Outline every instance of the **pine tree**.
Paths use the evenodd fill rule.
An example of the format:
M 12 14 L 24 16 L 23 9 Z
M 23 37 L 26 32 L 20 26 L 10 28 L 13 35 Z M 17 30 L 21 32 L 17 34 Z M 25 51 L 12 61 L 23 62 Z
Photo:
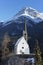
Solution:
M 8 34 L 9 33 L 5 33 L 3 40 L 2 44 L 3 43 L 2 45 L 4 46 L 7 46 L 8 42 L 10 42 L 10 38 Z
M 35 65 L 42 65 L 41 54 L 40 49 L 38 45 L 38 40 L 36 40 L 34 51 L 35 55 Z
M 1 65 L 2 57 L 2 49 L 0 47 L 0 63 Z
M 7 56 L 8 53 L 9 55 L 9 48 L 7 48 L 7 44 L 10 42 L 10 38 L 8 34 L 9 33 L 5 33 L 2 44 L 2 55 L 3 57 Z

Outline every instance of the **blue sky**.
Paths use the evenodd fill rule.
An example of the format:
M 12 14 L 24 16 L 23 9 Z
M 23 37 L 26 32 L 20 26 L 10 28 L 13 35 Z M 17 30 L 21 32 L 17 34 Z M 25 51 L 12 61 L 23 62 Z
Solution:
M 40 12 L 43 12 L 43 0 L 0 0 L 0 21 L 6 21 L 11 19 L 11 17 L 12 19 L 14 15 L 20 10 L 24 7 L 31 7 L 35 9 Z

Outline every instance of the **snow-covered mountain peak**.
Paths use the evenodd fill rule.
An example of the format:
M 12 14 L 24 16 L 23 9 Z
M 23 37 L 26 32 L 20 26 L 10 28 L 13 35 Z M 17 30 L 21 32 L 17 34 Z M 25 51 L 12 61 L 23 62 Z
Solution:
M 5 26 L 12 23 L 13 22 L 23 23 L 24 19 L 25 18 L 27 18 L 25 19 L 29 21 L 33 21 L 34 24 L 35 22 L 35 24 L 40 22 L 43 21 L 43 13 L 40 13 L 34 9 L 30 7 L 24 7 L 26 8 L 22 8 L 11 20 L 3 23 L 4 25 L 2 26 Z
M 37 14 L 39 13 L 34 9 L 30 7 L 28 8 L 27 6 L 24 11 L 29 12 L 33 12 Z
M 14 17 L 14 19 L 19 18 L 17 17 L 24 16 L 29 17 L 29 19 L 31 19 L 35 22 L 39 22 L 43 20 L 43 14 L 40 13 L 34 9 L 30 7 L 24 7 L 26 8 L 22 8 Z
M 30 7 L 28 7 L 30 8 L 26 7 L 24 8 L 15 15 L 18 16 L 18 17 L 22 15 L 31 16 L 33 18 L 37 16 L 37 14 L 39 14 L 36 10 Z

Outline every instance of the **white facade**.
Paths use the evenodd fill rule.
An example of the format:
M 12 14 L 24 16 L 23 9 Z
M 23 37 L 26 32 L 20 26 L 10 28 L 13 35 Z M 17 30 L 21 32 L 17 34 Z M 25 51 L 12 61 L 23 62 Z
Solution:
M 30 54 L 30 51 L 29 46 L 24 37 L 23 36 L 19 39 L 18 39 L 17 43 L 15 45 L 15 53 L 18 54 Z

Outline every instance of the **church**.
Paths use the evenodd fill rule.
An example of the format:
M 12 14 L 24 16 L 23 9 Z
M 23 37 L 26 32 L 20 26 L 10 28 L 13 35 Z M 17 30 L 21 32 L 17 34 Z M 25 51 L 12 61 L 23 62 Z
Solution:
M 19 38 L 16 43 L 14 48 L 15 48 L 16 51 L 14 52 L 17 54 L 30 54 L 30 50 L 29 45 L 27 41 L 28 41 L 28 36 L 27 32 L 26 21 L 25 24 L 22 37 Z

